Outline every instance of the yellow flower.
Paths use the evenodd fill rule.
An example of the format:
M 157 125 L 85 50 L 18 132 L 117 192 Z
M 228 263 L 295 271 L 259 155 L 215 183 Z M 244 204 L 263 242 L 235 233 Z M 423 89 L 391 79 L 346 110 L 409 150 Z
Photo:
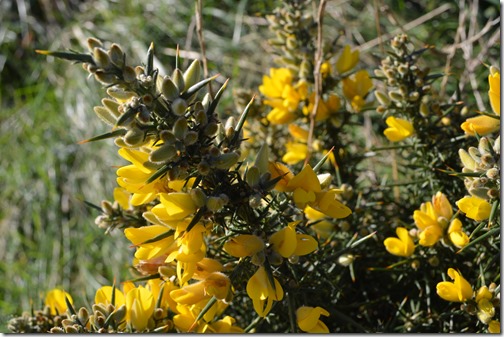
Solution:
M 206 279 L 181 287 L 183 288 L 172 290 L 170 293 L 170 297 L 176 302 L 180 304 L 190 305 L 195 304 L 204 300 L 209 299 L 213 296 L 220 300 L 224 300 L 227 296 L 229 292 L 231 284 L 230 279 L 225 274 L 218 272 L 213 272 Z
M 480 136 L 484 136 L 495 132 L 500 129 L 500 120 L 489 116 L 482 115 L 480 116 L 469 118 L 461 124 L 461 128 L 464 130 L 467 135 L 475 136 L 476 132 Z
M 291 71 L 286 68 L 270 68 L 270 76 L 263 76 L 263 83 L 259 88 L 260 92 L 268 98 L 263 102 L 274 109 L 267 115 L 267 119 L 273 124 L 285 124 L 290 123 L 296 119 L 296 111 L 300 101 L 306 98 L 308 88 L 306 81 L 300 81 L 294 85 L 292 84 L 293 78 Z
M 332 114 L 336 112 L 340 109 L 341 105 L 340 98 L 336 95 L 330 94 L 327 100 L 321 99 L 318 106 L 315 118 L 315 121 L 322 121 L 328 118 Z M 309 98 L 308 105 L 303 107 L 303 113 L 307 116 L 311 114 L 313 110 L 315 102 L 315 93 L 312 93 Z
M 387 238 L 384 240 L 384 244 L 387 251 L 391 254 L 398 256 L 408 257 L 412 255 L 414 251 L 415 247 L 412 239 L 409 234 L 407 229 L 402 227 L 397 227 L 396 232 L 398 238 L 392 237 Z
M 282 156 L 282 161 L 288 164 L 293 165 L 305 159 L 308 153 L 308 147 L 307 145 L 302 143 L 292 142 L 288 141 L 285 145 L 286 149 L 287 152 Z
M 197 207 L 189 193 L 179 192 L 172 193 L 160 193 L 159 198 L 161 203 L 155 206 L 150 210 L 154 213 L 158 219 L 164 222 L 175 222 L 179 221 L 192 214 L 196 212 Z
M 323 239 L 327 239 L 331 234 L 334 230 L 335 224 L 329 221 L 325 220 L 326 216 L 325 214 L 309 206 L 304 209 L 305 217 L 311 221 L 307 224 L 310 228 L 314 229 L 318 236 Z
M 289 182 L 294 176 L 287 166 L 279 162 L 269 162 L 268 167 L 268 171 L 271 175 L 271 179 L 274 179 L 280 177 L 282 178 L 275 185 L 274 189 L 280 192 L 287 192 L 287 186 Z
M 49 291 L 46 295 L 45 300 L 45 305 L 50 307 L 51 315 L 59 314 L 60 315 L 65 313 L 67 309 L 67 305 L 65 300 L 65 296 L 73 306 L 73 300 L 70 294 L 62 290 L 58 289 L 54 289 Z
M 449 220 L 453 214 L 453 210 L 448 200 L 444 194 L 438 191 L 432 198 L 432 202 L 422 203 L 419 210 L 415 210 L 413 216 L 415 223 L 419 230 L 419 244 L 423 246 L 431 246 L 438 242 L 443 235 L 443 232 L 448 225 Z
M 490 88 L 488 92 L 490 101 L 491 107 L 494 113 L 500 116 L 500 73 L 496 68 L 492 67 L 490 67 L 490 72 L 492 73 L 488 76 L 489 86 Z
M 329 333 L 329 330 L 325 324 L 319 319 L 321 315 L 326 316 L 330 315 L 328 311 L 320 307 L 314 307 L 302 306 L 296 310 L 297 323 L 300 329 L 305 332 L 312 333 Z
M 130 194 L 125 188 L 120 187 L 116 187 L 113 191 L 113 196 L 115 201 L 124 209 L 129 209 L 130 206 L 129 201 L 131 195 Z
M 111 286 L 103 286 L 96 291 L 94 303 L 101 303 L 105 305 L 112 304 L 112 291 L 113 287 Z M 116 309 L 125 304 L 125 298 L 123 292 L 116 288 L 114 294 L 115 300 L 114 298 L 115 303 L 114 305 Z
M 349 100 L 352 107 L 354 111 L 359 112 L 365 103 L 364 98 L 368 93 L 373 86 L 372 82 L 367 71 L 365 70 L 360 70 L 351 76 L 342 80 L 343 86 L 343 93 L 345 97 Z
M 225 316 L 224 318 L 215 322 L 211 323 L 207 326 L 209 330 L 204 330 L 203 333 L 209 332 L 222 334 L 227 333 L 234 333 L 232 334 L 244 333 L 243 329 L 239 327 L 234 325 L 236 320 L 233 317 L 229 316 Z
M 471 286 L 468 281 L 463 278 L 461 274 L 454 269 L 449 267 L 448 272 L 448 276 L 455 282 L 449 282 L 445 281 L 438 283 L 436 287 L 437 293 L 441 298 L 447 301 L 456 302 L 464 302 L 471 298 L 472 298 L 473 292 Z
M 277 279 L 273 278 L 274 286 L 271 284 L 264 267 L 261 266 L 249 280 L 246 287 L 247 294 L 252 299 L 254 308 L 260 317 L 265 317 L 271 309 L 273 301 L 279 301 L 283 299 L 284 292 L 280 284 Z
M 270 237 L 269 241 L 275 251 L 279 253 L 282 257 L 287 258 L 291 257 L 292 255 L 301 256 L 309 254 L 318 248 L 318 242 L 312 237 L 305 234 L 296 233 L 295 228 L 300 221 L 288 223 L 288 226 L 276 232 Z
M 124 230 L 125 236 L 137 247 L 137 251 L 135 253 L 135 257 L 140 260 L 148 260 L 162 256 L 168 255 L 168 254 L 177 249 L 177 248 L 173 234 L 153 242 L 147 242 L 162 235 L 168 235 L 171 229 L 160 225 L 151 225 L 149 226 L 145 226 L 138 228 L 128 228 Z
M 317 193 L 317 203 L 312 207 L 331 217 L 337 219 L 344 218 L 348 216 L 352 213 L 351 209 L 336 199 L 336 194 L 339 193 L 335 188 L 330 190 L 321 192 L 322 193 Z
M 148 280 L 147 284 L 156 302 L 157 302 L 162 290 L 163 291 L 162 296 L 160 300 L 160 307 L 164 309 L 169 309 L 178 314 L 177 308 L 177 303 L 170 296 L 170 292 L 176 289 L 180 289 L 174 283 L 168 280 L 164 280 L 157 278 Z
M 148 324 L 149 319 L 153 314 L 155 305 L 155 301 L 152 294 L 150 290 L 147 289 L 142 286 L 137 287 L 129 291 L 126 296 L 126 307 L 127 309 L 126 320 L 136 331 L 140 332 L 146 329 Z
M 446 196 L 446 195 L 439 191 L 432 198 L 432 203 L 434 211 L 438 217 L 437 221 L 440 222 L 441 220 L 439 217 L 444 217 L 444 220 L 449 221 L 451 218 L 453 214 L 453 210 L 451 205 Z
M 458 219 L 456 218 L 452 220 L 448 229 L 448 234 L 451 241 L 456 247 L 461 248 L 465 246 L 469 243 L 469 238 L 466 233 L 462 231 L 462 222 Z
M 349 45 L 345 45 L 343 50 L 341 54 L 336 63 L 336 68 L 339 74 L 342 74 L 354 68 L 357 64 L 359 60 L 359 50 L 355 50 L 352 52 L 350 47 Z
M 465 213 L 468 218 L 478 221 L 486 220 L 490 216 L 491 206 L 487 201 L 474 196 L 466 196 L 456 202 L 457 205 L 461 212 Z
M 396 118 L 390 115 L 386 120 L 386 124 L 390 127 L 384 130 L 384 134 L 390 141 L 394 142 L 398 142 L 403 140 L 409 137 L 413 134 L 414 129 L 412 124 L 408 121 L 403 119 Z
M 232 256 L 240 258 L 253 255 L 264 249 L 265 245 L 262 239 L 255 235 L 246 234 L 242 234 L 235 237 L 231 238 L 225 243 L 223 247 L 224 251 Z
M 501 330 L 500 326 L 500 322 L 497 320 L 493 320 L 489 322 L 488 327 L 488 332 L 494 334 L 500 334 Z

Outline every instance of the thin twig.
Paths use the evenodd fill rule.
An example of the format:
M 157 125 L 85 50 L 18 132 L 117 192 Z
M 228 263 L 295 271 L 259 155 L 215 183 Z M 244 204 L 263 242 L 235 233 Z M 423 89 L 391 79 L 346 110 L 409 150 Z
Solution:
M 206 56 L 206 47 L 205 42 L 203 36 L 203 31 L 202 8 L 202 0 L 197 0 L 196 5 L 196 29 L 199 43 L 200 43 L 201 54 L 202 58 L 204 78 L 208 78 L 209 74 L 208 69 L 208 64 Z M 211 84 L 209 81 L 208 86 L 208 92 L 212 100 L 214 96 Z
M 320 99 L 322 94 L 322 76 L 320 71 L 323 59 L 323 17 L 324 11 L 326 4 L 326 0 L 321 0 L 318 8 L 317 19 L 317 43 L 315 55 L 314 82 L 315 80 L 315 98 L 313 110 L 311 112 L 309 117 L 310 119 L 310 124 L 308 137 L 307 144 L 308 152 L 305 161 L 305 165 L 308 163 L 311 156 L 312 148 L 312 143 L 313 135 L 315 124 L 315 119 L 318 108 L 320 103 Z

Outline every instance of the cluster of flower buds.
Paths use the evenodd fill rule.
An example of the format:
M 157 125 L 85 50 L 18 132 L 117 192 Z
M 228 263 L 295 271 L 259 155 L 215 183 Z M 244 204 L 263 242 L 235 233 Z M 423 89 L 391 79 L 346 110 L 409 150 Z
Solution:
M 479 141 L 478 147 L 469 147 L 468 151 L 460 148 L 459 155 L 463 165 L 462 173 L 469 174 L 463 179 L 467 190 L 471 195 L 489 201 L 500 197 L 500 141 L 498 138 L 495 142 L 491 137 L 481 137 Z
M 479 288 L 476 293 L 475 298 L 461 305 L 461 309 L 467 312 L 472 315 L 476 315 L 480 321 L 484 324 L 489 325 L 489 329 L 491 329 L 491 324 L 496 313 L 496 308 L 500 308 L 500 293 L 496 290 L 497 286 L 495 283 L 491 283 L 488 287 L 486 285 Z
M 42 310 L 36 310 L 31 314 L 27 312 L 23 312 L 21 316 L 10 319 L 7 325 L 7 327 L 11 333 L 48 333 L 52 329 L 57 326 L 61 326 L 62 321 L 68 317 L 64 314 L 51 314 L 51 310 L 49 306 L 47 306 Z
M 270 45 L 274 46 L 280 50 L 280 56 L 275 60 L 280 66 L 289 68 L 298 73 L 300 78 L 306 78 L 313 73 L 313 65 L 310 60 L 313 58 L 313 54 L 315 49 L 312 36 L 316 36 L 316 25 L 312 16 L 305 10 L 309 1 L 285 1 L 283 7 L 276 8 L 273 14 L 266 16 L 269 23 L 270 30 L 275 34 L 275 38 L 269 40 Z
M 430 94 L 431 90 L 431 83 L 433 79 L 437 78 L 437 75 L 429 75 L 429 68 L 422 69 L 416 63 L 418 58 L 427 48 L 413 51 L 408 36 L 404 34 L 400 34 L 394 38 L 391 42 L 393 56 L 388 56 L 382 60 L 380 68 L 375 70 L 375 75 L 385 80 L 387 85 L 386 90 L 375 90 L 375 96 L 380 104 L 377 108 L 378 113 L 386 113 L 393 114 L 397 111 L 408 111 L 408 117 L 412 117 L 416 115 L 419 110 L 423 118 L 429 116 L 431 111 L 435 113 L 439 113 L 439 104 L 436 104 Z

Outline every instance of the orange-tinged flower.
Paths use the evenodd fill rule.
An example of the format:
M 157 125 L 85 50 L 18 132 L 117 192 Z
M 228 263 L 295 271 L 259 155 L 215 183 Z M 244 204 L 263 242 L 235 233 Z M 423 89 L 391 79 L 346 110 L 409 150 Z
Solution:
M 500 129 L 500 119 L 499 119 L 484 115 L 479 116 L 466 119 L 466 121 L 461 124 L 461 128 L 464 130 L 467 135 L 475 136 L 476 132 L 479 136 L 483 136 L 499 131 Z
M 345 45 L 341 54 L 338 59 L 336 63 L 336 68 L 339 74 L 342 74 L 354 68 L 357 64 L 359 60 L 359 50 L 357 50 L 351 51 L 351 49 L 349 45 Z
M 103 286 L 97 290 L 95 296 L 94 303 L 101 303 L 106 305 L 111 304 L 112 304 L 112 293 L 113 287 L 111 286 Z M 123 292 L 116 288 L 114 294 L 114 304 L 115 308 L 119 308 L 121 306 L 125 304 L 125 297 L 123 293 Z
M 271 283 L 267 275 L 265 268 L 261 266 L 252 277 L 248 281 L 246 289 L 248 296 L 252 299 L 254 308 L 260 317 L 265 317 L 271 309 L 273 302 L 282 300 L 284 294 L 283 289 L 277 279 L 273 277 L 274 287 Z
M 402 227 L 397 227 L 396 232 L 398 238 L 392 237 L 387 238 L 384 240 L 384 244 L 387 251 L 391 254 L 398 256 L 408 257 L 412 255 L 414 251 L 415 247 L 412 239 L 409 234 L 407 229 Z
M 490 216 L 491 206 L 486 200 L 473 196 L 466 196 L 456 202 L 457 206 L 460 210 L 462 212 L 469 218 L 478 221 L 486 220 Z
M 126 320 L 135 330 L 139 332 L 144 331 L 147 327 L 149 319 L 153 314 L 155 305 L 155 301 L 152 294 L 150 290 L 147 289 L 142 286 L 137 287 L 129 291 L 126 296 L 126 307 L 127 309 Z
M 68 300 L 73 306 L 73 300 L 70 294 L 62 290 L 58 289 L 54 289 L 49 291 L 46 295 L 45 300 L 45 305 L 50 307 L 51 315 L 61 314 L 60 315 L 65 313 L 67 309 L 67 305 L 65 300 L 65 296 Z
M 471 286 L 467 280 L 463 278 L 461 274 L 453 268 L 448 268 L 448 276 L 455 281 L 451 282 L 445 281 L 438 283 L 436 287 L 437 293 L 441 298 L 447 301 L 456 302 L 464 302 L 471 298 L 472 298 L 473 292 Z
M 330 315 L 328 311 L 320 307 L 314 307 L 302 306 L 296 310 L 297 323 L 300 329 L 305 332 L 312 333 L 329 333 L 327 326 L 319 319 L 321 315 L 326 316 Z
M 386 119 L 386 123 L 389 127 L 384 130 L 384 134 L 390 141 L 394 142 L 398 142 L 403 140 L 411 136 L 414 132 L 413 125 L 409 121 L 402 119 L 397 118 L 390 116 Z
M 461 248 L 465 246 L 469 243 L 469 238 L 465 232 L 463 232 L 462 227 L 462 222 L 458 219 L 456 218 L 452 220 L 448 229 L 448 234 L 451 241 L 456 247 Z
M 255 235 L 246 234 L 242 234 L 229 239 L 223 246 L 224 251 L 232 256 L 240 258 L 253 255 L 264 249 L 265 247 L 264 241 L 259 237 Z

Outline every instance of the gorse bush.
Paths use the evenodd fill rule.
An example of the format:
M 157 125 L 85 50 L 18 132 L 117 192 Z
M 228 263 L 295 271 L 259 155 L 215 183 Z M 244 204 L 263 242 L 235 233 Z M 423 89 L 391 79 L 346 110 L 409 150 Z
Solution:
M 14 332 L 118 333 L 167 332 L 229 333 L 252 332 L 500 332 L 500 73 L 495 65 L 481 65 L 489 78 L 481 95 L 487 109 L 476 113 L 468 108 L 465 92 L 455 85 L 438 86 L 447 74 L 432 72 L 425 56 L 437 46 L 419 46 L 405 33 L 395 35 L 380 55 L 373 70 L 361 65 L 359 49 L 339 33 L 324 29 L 325 2 L 287 1 L 265 17 L 272 36 L 268 41 L 273 63 L 257 88 L 240 87 L 233 90 L 234 108 L 221 108 L 229 80 L 215 83 L 221 75 L 210 75 L 205 59 L 183 62 L 177 47 L 174 64 L 155 67 L 157 44 L 151 42 L 143 63 L 136 66 L 120 44 L 87 38 L 88 51 L 36 51 L 40 54 L 77 63 L 104 88 L 105 95 L 93 110 L 110 130 L 81 142 L 110 141 L 118 148 L 116 185 L 112 200 L 85 203 L 99 213 L 94 223 L 106 233 L 121 233 L 132 243 L 131 279 L 113 280 L 99 288 L 89 306 L 73 300 L 74 289 L 47 289 L 44 307 L 11 319 L 7 327 Z

